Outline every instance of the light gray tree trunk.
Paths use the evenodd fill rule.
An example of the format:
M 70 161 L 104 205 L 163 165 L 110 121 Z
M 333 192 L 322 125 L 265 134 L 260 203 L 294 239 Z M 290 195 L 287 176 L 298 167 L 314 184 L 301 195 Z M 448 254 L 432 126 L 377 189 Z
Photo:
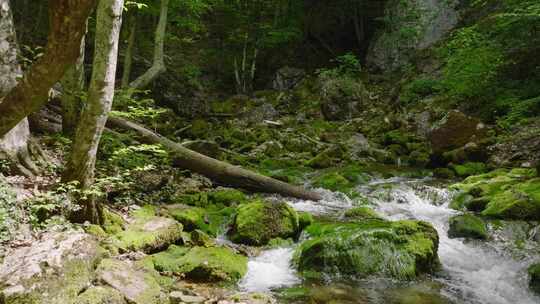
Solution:
M 80 120 L 73 143 L 72 150 L 64 175 L 64 181 L 78 181 L 83 190 L 87 189 L 93 185 L 97 149 L 111 108 L 114 94 L 119 38 L 124 0 L 99 0 L 96 21 L 96 37 L 92 76 L 89 87 L 87 103 L 81 114 Z M 94 197 L 80 200 L 81 209 L 73 214 L 72 220 L 76 222 L 88 222 L 100 224 L 102 217 L 100 205 Z
M 60 82 L 62 86 L 63 91 L 60 98 L 62 109 L 62 130 L 64 134 L 72 136 L 76 129 L 81 109 L 82 109 L 82 94 L 84 89 L 85 79 L 84 69 L 85 47 L 85 42 L 86 34 L 81 40 L 79 57 L 76 62 L 69 67 Z
M 161 4 L 160 15 L 158 23 L 155 34 L 155 43 L 153 63 L 151 67 L 147 71 L 132 82 L 129 85 L 131 89 L 142 89 L 149 85 L 150 83 L 162 73 L 166 71 L 166 68 L 164 60 L 164 44 L 166 31 L 169 0 L 161 0 Z
M 129 17 L 128 28 L 128 38 L 127 47 L 125 53 L 124 61 L 123 66 L 123 71 L 121 83 L 121 88 L 128 88 L 129 86 L 131 72 L 132 66 L 133 53 L 134 49 L 136 35 L 137 21 L 137 13 L 134 8 Z
M 16 38 L 10 5 L 8 0 L 0 0 L 0 96 L 2 97 L 16 86 L 18 78 L 22 77 L 22 72 L 17 59 L 17 47 Z M 13 173 L 26 175 L 27 176 L 32 176 L 37 173 L 37 169 L 34 165 L 29 156 L 28 144 L 30 137 L 29 125 L 27 119 L 24 119 L 4 136 L 0 138 L 0 159 L 4 159 L 8 161 L 12 167 Z

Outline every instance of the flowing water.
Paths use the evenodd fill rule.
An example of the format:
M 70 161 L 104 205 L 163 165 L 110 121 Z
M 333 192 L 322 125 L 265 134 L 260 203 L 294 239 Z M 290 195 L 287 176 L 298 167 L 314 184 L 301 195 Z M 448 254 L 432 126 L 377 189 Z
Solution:
M 265 251 L 259 256 L 250 260 L 247 274 L 240 284 L 240 288 L 247 291 L 261 291 L 278 290 L 285 287 L 302 287 L 312 289 L 311 295 L 318 295 L 320 299 L 313 302 L 324 303 L 338 300 L 334 303 L 403 303 L 400 299 L 403 294 L 414 294 L 413 303 L 523 304 L 540 303 L 540 298 L 531 293 L 528 288 L 526 267 L 538 257 L 538 244 L 534 243 L 531 250 L 511 250 L 512 241 L 506 242 L 500 239 L 485 241 L 469 241 L 462 239 L 451 239 L 447 237 L 449 217 L 460 213 L 448 207 L 452 194 L 442 186 L 433 185 L 429 180 L 416 180 L 394 178 L 374 181 L 357 189 L 375 204 L 375 209 L 389 219 L 395 220 L 406 219 L 416 219 L 430 222 L 438 231 L 440 240 L 438 253 L 442 264 L 442 270 L 434 276 L 407 284 L 383 279 L 360 280 L 345 282 L 327 282 L 319 284 L 301 282 L 290 263 L 295 248 L 282 248 Z M 291 201 L 290 203 L 295 209 L 312 213 L 316 215 L 332 216 L 338 220 L 343 211 L 354 206 L 353 202 L 343 194 L 320 190 L 324 198 L 321 202 Z

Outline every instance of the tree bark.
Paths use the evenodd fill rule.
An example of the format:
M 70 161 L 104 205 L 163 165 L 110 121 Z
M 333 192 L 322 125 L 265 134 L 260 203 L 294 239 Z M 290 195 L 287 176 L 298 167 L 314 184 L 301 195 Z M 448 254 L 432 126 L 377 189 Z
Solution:
M 317 201 L 322 198 L 319 194 L 305 189 L 301 187 L 297 187 L 275 179 L 261 175 L 245 169 L 211 158 L 188 149 L 183 146 L 149 130 L 139 125 L 121 118 L 109 117 L 107 124 L 110 127 L 123 129 L 137 132 L 143 141 L 152 144 L 161 144 L 174 155 L 174 163 L 178 166 L 203 175 L 223 184 L 258 192 L 269 193 L 277 193 L 286 196 L 309 200 Z
M 137 13 L 134 8 L 129 17 L 128 28 L 129 34 L 124 58 L 123 69 L 121 84 L 121 88 L 128 88 L 129 84 L 132 66 L 133 52 L 135 43 L 137 22 Z
M 85 47 L 85 39 L 86 35 L 84 35 L 81 40 L 80 45 L 79 57 L 75 63 L 70 65 L 62 78 L 60 82 L 62 86 L 63 91 L 60 98 L 62 109 L 62 129 L 63 133 L 69 136 L 73 135 L 76 129 L 81 109 L 82 109 L 82 94 L 84 89 L 85 79 L 84 69 Z
M 111 108 L 114 95 L 118 47 L 124 0 L 100 0 L 98 7 L 96 19 L 96 37 L 92 76 L 88 93 L 88 98 L 86 106 L 81 114 L 80 120 L 72 147 L 72 151 L 63 178 L 64 182 L 78 181 L 81 189 L 85 190 L 91 187 L 94 182 L 94 173 L 97 149 Z M 88 221 L 92 223 L 100 224 L 102 219 L 101 208 L 95 197 L 91 197 L 80 200 L 81 209 L 73 213 L 71 220 L 75 222 L 81 222 Z
M 34 64 L 18 83 L 16 87 L 11 90 L 0 104 L 0 136 L 4 136 L 26 117 L 40 108 L 47 100 L 49 90 L 64 74 L 68 66 L 77 60 L 80 50 L 80 42 L 85 33 L 86 20 L 94 8 L 96 0 L 49 0 L 50 27 L 48 40 L 44 55 Z
M 129 87 L 134 90 L 141 89 L 146 87 L 156 78 L 162 73 L 166 71 L 166 67 L 164 61 L 164 44 L 166 31 L 169 0 L 161 0 L 161 4 L 160 15 L 158 23 L 155 34 L 155 43 L 153 63 L 151 67 L 142 75 L 130 83 Z
M 0 0 L 0 97 L 4 95 L 17 85 L 17 79 L 23 75 L 17 57 L 17 46 L 15 30 L 10 5 L 8 0 Z M 16 126 L 3 136 L 0 136 L 0 159 L 4 159 L 8 161 L 11 166 L 12 173 L 25 175 L 30 177 L 38 173 L 38 170 L 30 158 L 30 153 L 28 147 L 30 136 L 29 125 L 27 119 L 25 118 L 16 125 Z

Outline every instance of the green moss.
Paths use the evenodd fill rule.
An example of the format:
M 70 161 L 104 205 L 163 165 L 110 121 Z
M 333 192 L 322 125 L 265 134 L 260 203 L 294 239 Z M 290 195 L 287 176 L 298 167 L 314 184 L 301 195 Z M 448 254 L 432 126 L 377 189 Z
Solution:
M 197 207 L 186 207 L 181 205 L 179 206 L 171 206 L 168 210 L 169 215 L 181 223 L 186 231 L 190 232 L 198 229 L 213 236 L 216 236 L 223 231 L 226 224 L 230 221 L 235 209 L 231 207 L 223 208 L 224 209 L 213 208 L 205 209 Z
M 77 297 L 77 302 L 75 303 L 82 304 L 125 304 L 124 296 L 114 289 L 109 287 L 98 286 L 94 286 L 89 288 Z
M 112 234 L 118 233 L 118 232 L 122 231 L 123 227 L 125 223 L 124 219 L 119 215 L 111 211 L 106 208 L 105 207 L 103 212 L 104 216 L 104 223 L 102 227 L 105 232 Z
M 204 208 L 210 205 L 210 203 L 208 197 L 208 193 L 204 192 L 199 192 L 201 193 L 187 194 L 183 194 L 175 198 L 175 202 L 192 206 L 200 207 Z
M 90 234 L 95 236 L 99 239 L 103 239 L 108 237 L 108 234 L 104 231 L 102 227 L 98 225 L 90 225 L 86 227 L 85 226 L 85 231 Z
M 116 245 L 121 249 L 125 251 L 143 251 L 147 253 L 151 253 L 166 248 L 171 244 L 175 243 L 181 239 L 182 235 L 182 225 L 172 219 L 154 216 L 155 212 L 153 207 L 144 207 L 132 213 L 133 218 L 133 222 L 128 225 L 125 230 L 114 235 Z
M 456 165 L 452 166 L 453 170 L 455 171 L 457 176 L 462 177 L 466 177 L 468 176 L 481 174 L 486 172 L 486 165 L 483 163 L 473 162 L 469 162 L 461 165 Z
M 370 207 L 360 206 L 362 207 L 358 207 L 350 209 L 346 211 L 345 210 L 344 216 L 345 218 L 355 220 L 376 219 L 381 219 L 382 217 L 378 214 L 371 208 Z
M 299 229 L 302 230 L 307 227 L 311 225 L 314 221 L 313 215 L 311 213 L 307 212 L 298 212 L 299 225 Z
M 305 275 L 316 275 L 320 273 L 335 275 L 349 275 L 364 277 L 372 275 L 387 276 L 405 279 L 414 278 L 417 274 L 434 270 L 438 265 L 437 249 L 438 245 L 438 235 L 434 228 L 428 223 L 415 221 L 405 221 L 391 222 L 383 220 L 373 219 L 359 222 L 342 224 L 312 224 L 307 230 L 312 238 L 302 243 L 295 253 L 294 261 L 300 271 Z
M 172 245 L 167 251 L 161 252 L 152 256 L 152 260 L 156 269 L 157 270 L 184 274 L 187 279 L 202 282 L 223 282 L 234 283 L 243 277 L 247 270 L 247 258 L 243 256 L 236 254 L 230 249 L 223 247 L 212 247 L 208 248 L 200 247 L 187 248 Z
M 246 202 L 247 198 L 245 194 L 239 190 L 233 189 L 228 189 L 224 190 L 220 190 L 211 192 L 208 195 L 209 200 L 214 204 L 220 204 L 225 206 L 229 206 L 233 204 L 240 204 Z
M 452 217 L 449 223 L 450 224 L 448 233 L 449 237 L 454 238 L 461 237 L 481 239 L 487 239 L 488 235 L 486 226 L 484 222 L 479 218 L 473 215 L 469 214 L 465 214 Z
M 453 197 L 452 201 L 449 206 L 451 208 L 457 210 L 465 210 L 466 204 L 475 198 L 471 195 L 465 192 L 461 192 L 459 193 Z
M 433 172 L 434 176 L 440 178 L 447 179 L 451 179 L 455 178 L 455 174 L 453 170 L 446 168 L 436 168 Z
M 462 183 L 452 185 L 452 188 L 457 189 L 476 197 L 467 204 L 467 208 L 473 210 L 482 211 L 482 215 L 498 218 L 515 219 L 540 219 L 540 178 L 534 178 L 534 170 L 528 169 L 516 169 L 510 170 L 500 169 L 488 173 L 469 177 L 465 179 Z
M 251 203 L 243 205 L 239 207 L 232 228 L 229 233 L 231 240 L 236 243 L 241 243 L 251 245 L 259 246 L 267 244 L 271 239 L 279 237 L 285 239 L 291 237 L 296 237 L 299 232 L 299 223 L 298 214 L 286 202 L 274 202 L 256 201 Z

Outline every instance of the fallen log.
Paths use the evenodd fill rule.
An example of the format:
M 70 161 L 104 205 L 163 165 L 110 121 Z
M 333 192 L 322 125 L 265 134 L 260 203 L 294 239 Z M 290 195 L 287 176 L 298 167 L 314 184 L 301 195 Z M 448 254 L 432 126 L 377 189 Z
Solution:
M 139 135 L 142 141 L 153 144 L 161 144 L 173 154 L 174 164 L 179 167 L 187 169 L 200 174 L 225 185 L 236 187 L 255 192 L 270 193 L 275 193 L 296 198 L 317 201 L 323 199 L 318 193 L 299 187 L 265 176 L 256 173 L 206 156 L 186 148 L 180 144 L 166 138 L 140 125 L 122 118 L 114 117 L 108 117 L 107 126 L 113 128 L 117 128 L 134 131 Z

